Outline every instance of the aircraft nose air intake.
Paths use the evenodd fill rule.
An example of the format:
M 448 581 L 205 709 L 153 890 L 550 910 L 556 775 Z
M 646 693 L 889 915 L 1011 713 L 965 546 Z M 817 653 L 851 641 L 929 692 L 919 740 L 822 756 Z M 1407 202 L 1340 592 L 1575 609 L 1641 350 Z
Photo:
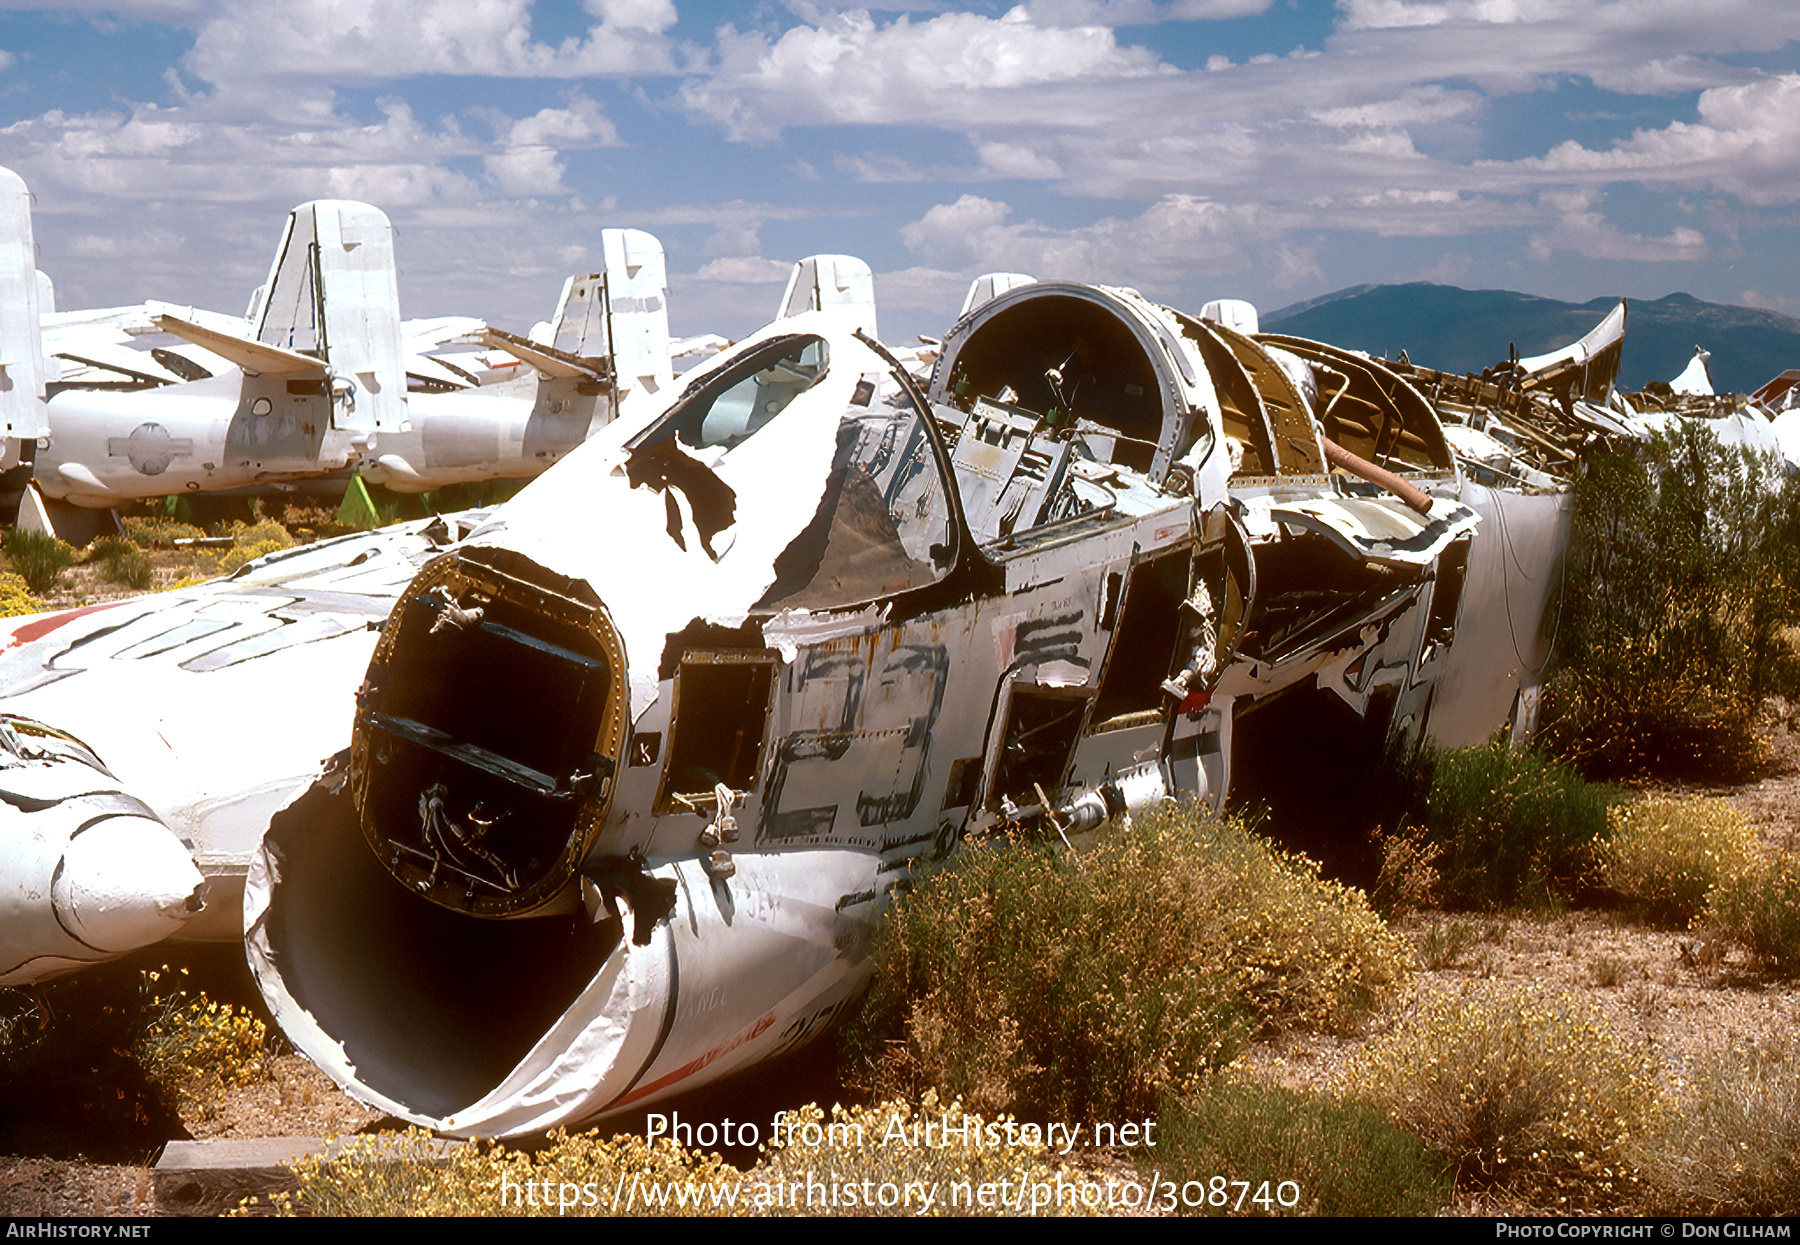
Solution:
M 148 817 L 118 816 L 96 824 L 74 835 L 55 872 L 51 892 L 53 909 L 63 927 L 88 946 L 107 952 L 124 952 L 154 943 L 172 934 L 204 907 L 203 880 L 186 850 L 160 822 Z

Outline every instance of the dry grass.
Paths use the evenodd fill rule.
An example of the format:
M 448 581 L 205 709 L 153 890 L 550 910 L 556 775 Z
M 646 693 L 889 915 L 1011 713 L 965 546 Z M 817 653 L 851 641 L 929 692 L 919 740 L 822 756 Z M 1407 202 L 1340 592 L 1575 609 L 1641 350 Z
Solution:
M 1605 886 L 1621 895 L 1633 917 L 1664 928 L 1686 928 L 1703 912 L 1709 894 L 1722 876 L 1740 874 L 1755 861 L 1756 835 L 1746 818 L 1722 799 L 1698 797 L 1679 799 L 1655 797 L 1608 810 L 1610 837 L 1599 852 L 1600 879 Z
M 1420 1138 L 1454 1165 L 1460 1186 L 1483 1187 L 1517 1182 L 1559 1190 L 1579 1189 L 1587 1205 L 1619 1204 L 1633 1189 L 1627 1150 L 1648 1131 L 1658 1102 L 1654 1063 L 1645 1051 L 1621 1040 L 1605 1020 L 1570 994 L 1482 982 L 1428 998 L 1364 1051 L 1349 1074 L 1349 1091 L 1384 1108 L 1397 1126 Z

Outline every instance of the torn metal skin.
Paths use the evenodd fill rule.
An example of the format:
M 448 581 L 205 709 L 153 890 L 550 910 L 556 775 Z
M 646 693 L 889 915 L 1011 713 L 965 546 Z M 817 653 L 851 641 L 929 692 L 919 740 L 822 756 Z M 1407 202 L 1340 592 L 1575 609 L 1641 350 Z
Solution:
M 1085 824 L 1178 793 L 1220 804 L 1230 784 L 1233 723 L 1296 688 L 1325 689 L 1393 738 L 1470 744 L 1513 719 L 1523 733 L 1548 644 L 1567 509 L 1560 495 L 1469 482 L 1430 402 L 1392 367 L 1314 343 L 1253 336 L 1103 287 L 1037 282 L 1013 286 L 972 310 L 948 335 L 926 392 L 840 316 L 786 317 L 695 371 L 666 413 L 613 424 L 511 501 L 409 585 L 382 635 L 357 700 L 352 746 L 306 794 L 274 818 L 245 889 L 251 966 L 288 1038 L 359 1099 L 449 1134 L 501 1136 L 577 1123 L 698 1087 L 811 1040 L 836 1020 L 866 983 L 875 918 L 913 865 L 1002 820 Z

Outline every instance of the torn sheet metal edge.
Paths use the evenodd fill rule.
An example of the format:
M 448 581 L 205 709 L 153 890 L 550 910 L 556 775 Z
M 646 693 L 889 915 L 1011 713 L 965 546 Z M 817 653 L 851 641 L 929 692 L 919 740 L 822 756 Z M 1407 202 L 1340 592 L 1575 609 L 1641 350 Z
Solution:
M 1278 522 L 1314 531 L 1331 540 L 1347 553 L 1380 564 L 1417 567 L 1428 565 L 1454 540 L 1475 531 L 1480 517 L 1460 503 L 1443 498 L 1433 498 L 1430 519 L 1422 518 L 1399 501 L 1385 498 L 1336 498 L 1302 503 L 1288 502 L 1271 507 L 1269 516 Z

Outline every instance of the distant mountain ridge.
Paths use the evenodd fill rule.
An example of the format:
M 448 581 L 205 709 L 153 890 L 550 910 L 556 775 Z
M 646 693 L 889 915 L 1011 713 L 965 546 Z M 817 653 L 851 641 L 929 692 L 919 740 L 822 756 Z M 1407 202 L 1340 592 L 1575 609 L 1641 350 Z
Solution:
M 1475 372 L 1507 358 L 1510 348 L 1527 357 L 1558 349 L 1589 331 L 1619 300 L 1603 296 L 1579 305 L 1505 290 L 1477 290 L 1422 282 L 1392 285 L 1360 285 L 1276 310 L 1261 318 L 1264 329 L 1393 358 L 1403 349 L 1413 363 L 1453 373 Z M 1650 381 L 1670 381 L 1686 367 L 1697 344 L 1712 353 L 1708 365 L 1718 392 L 1750 392 L 1786 368 L 1800 367 L 1800 319 L 1761 309 L 1704 302 L 1684 292 L 1653 300 L 1630 300 L 1620 383 L 1627 390 L 1641 389 Z

